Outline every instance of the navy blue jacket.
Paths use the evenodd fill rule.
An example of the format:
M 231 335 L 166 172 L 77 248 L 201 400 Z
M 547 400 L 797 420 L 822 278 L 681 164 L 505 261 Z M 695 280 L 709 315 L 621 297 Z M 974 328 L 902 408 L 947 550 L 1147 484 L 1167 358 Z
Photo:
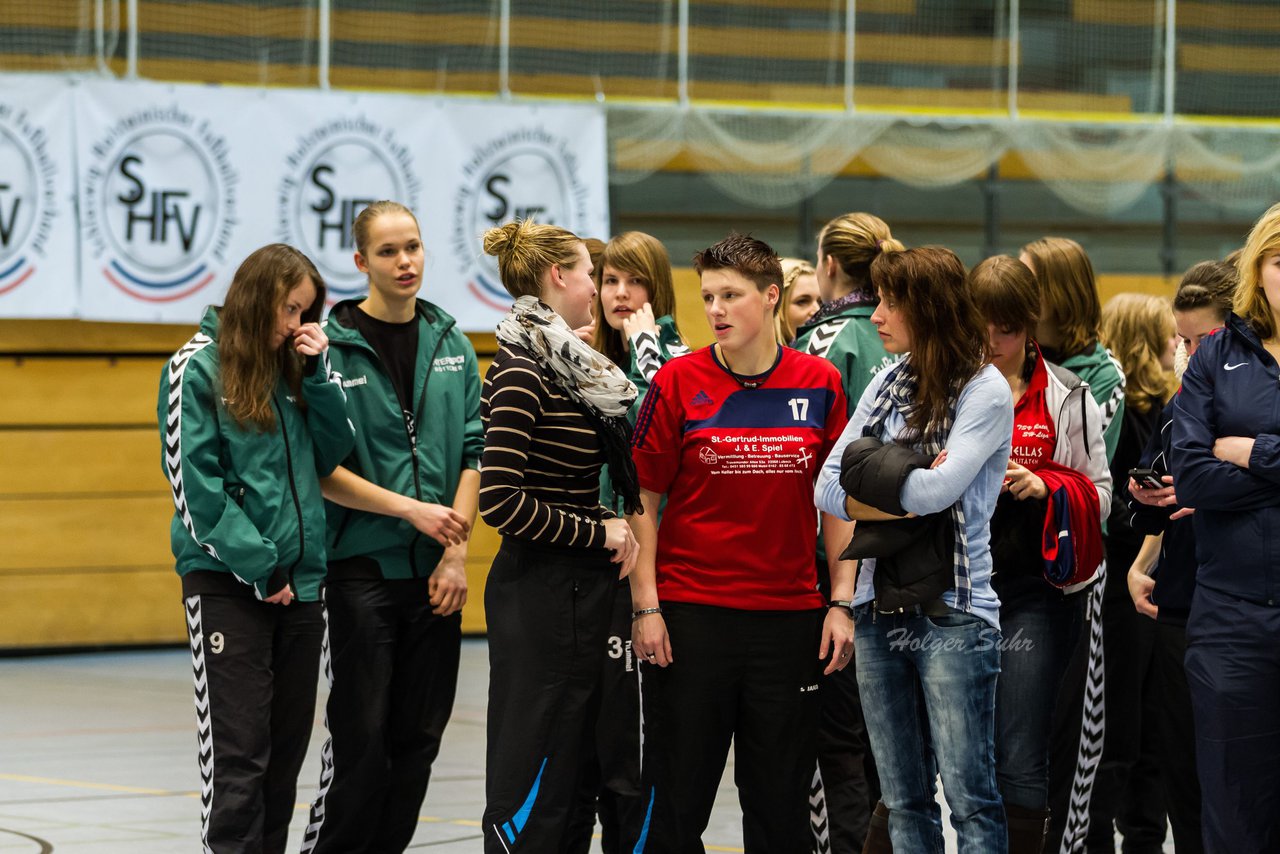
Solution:
M 1157 622 L 1185 625 L 1195 588 L 1197 567 L 1193 516 L 1170 521 L 1170 516 L 1178 507 L 1155 507 L 1142 504 L 1130 498 L 1131 526 L 1136 533 L 1151 535 L 1164 534 L 1155 574 L 1156 584 L 1151 598 L 1159 609 Z M 1159 477 L 1168 474 L 1176 398 L 1170 400 L 1161 413 L 1156 431 L 1151 435 L 1142 453 L 1139 465 L 1154 470 Z M 1181 501 L 1180 488 L 1177 492 Z
M 1228 595 L 1265 605 L 1280 605 L 1280 368 L 1249 326 L 1233 313 L 1224 328 L 1206 338 L 1192 358 L 1175 402 L 1171 466 L 1179 502 L 1197 509 L 1193 516 L 1199 568 L 1196 583 Z M 1217 459 L 1213 453 L 1214 439 L 1225 436 L 1254 437 L 1255 442 L 1247 469 Z

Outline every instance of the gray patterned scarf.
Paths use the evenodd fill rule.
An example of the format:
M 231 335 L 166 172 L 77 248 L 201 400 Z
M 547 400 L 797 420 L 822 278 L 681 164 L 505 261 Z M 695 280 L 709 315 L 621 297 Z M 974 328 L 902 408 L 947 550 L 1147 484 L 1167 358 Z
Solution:
M 601 438 L 616 491 L 623 497 L 626 513 L 638 512 L 639 507 L 639 487 L 630 452 L 631 427 L 626 415 L 638 394 L 636 387 L 614 363 L 581 340 L 561 317 L 542 301 L 532 296 L 522 296 L 516 300 L 508 314 L 499 322 L 496 335 L 499 342 L 520 347 L 551 374 L 554 382 L 583 406 Z

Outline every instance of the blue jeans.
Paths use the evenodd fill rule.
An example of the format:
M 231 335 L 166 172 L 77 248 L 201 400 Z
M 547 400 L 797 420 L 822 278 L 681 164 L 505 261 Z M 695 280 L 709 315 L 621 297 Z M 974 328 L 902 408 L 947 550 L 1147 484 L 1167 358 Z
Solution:
M 1000 667 L 999 632 L 977 616 L 956 611 L 940 616 L 876 613 L 870 604 L 854 610 L 857 677 L 870 739 L 879 770 L 883 801 L 890 810 L 890 833 L 894 850 L 916 854 L 943 854 L 944 846 L 939 809 L 935 797 L 935 775 L 940 771 L 961 854 L 1005 854 L 1007 847 L 1006 826 L 1002 802 L 996 784 L 994 750 L 995 689 Z
M 1062 680 L 1083 624 L 1086 593 L 1066 595 L 1037 576 L 1012 577 L 996 588 L 1001 600 L 1000 619 L 1004 635 L 996 700 L 996 753 L 998 785 L 1004 802 L 1033 810 L 1042 810 L 1048 807 L 1049 771 L 1049 744 L 1052 718 Z

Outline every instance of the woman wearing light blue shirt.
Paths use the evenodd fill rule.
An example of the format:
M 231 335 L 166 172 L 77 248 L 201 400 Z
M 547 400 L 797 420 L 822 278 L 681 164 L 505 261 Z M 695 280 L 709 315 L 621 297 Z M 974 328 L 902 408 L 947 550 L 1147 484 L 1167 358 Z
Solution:
M 1012 432 L 1012 401 L 1008 384 L 996 369 L 985 365 L 986 329 L 966 286 L 964 266 L 949 249 L 928 247 L 881 254 L 870 270 L 881 301 L 872 318 L 887 351 L 904 359 L 872 380 L 819 476 L 816 500 L 819 509 L 845 519 L 872 521 L 904 518 L 849 497 L 840 483 L 843 452 L 849 443 L 866 435 L 933 456 L 934 465 L 907 473 L 894 506 L 915 517 L 942 514 L 935 522 L 948 527 L 952 548 L 937 568 L 942 595 L 904 607 L 885 609 L 886 578 L 875 584 L 876 559 L 863 559 L 853 604 L 858 682 L 889 819 L 893 848 L 899 851 L 942 851 L 943 839 L 934 786 L 935 772 L 940 772 L 962 853 L 1002 854 L 1007 851 L 1005 819 L 995 777 L 994 742 L 995 687 L 999 668 L 999 601 L 991 586 L 990 519 L 1006 475 Z

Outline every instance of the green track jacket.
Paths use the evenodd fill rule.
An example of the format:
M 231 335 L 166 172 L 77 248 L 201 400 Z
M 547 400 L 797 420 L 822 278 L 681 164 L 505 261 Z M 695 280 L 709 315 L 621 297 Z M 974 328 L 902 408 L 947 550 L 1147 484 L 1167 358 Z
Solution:
M 419 321 L 418 348 L 414 378 L 414 422 L 417 435 L 411 435 L 391 381 L 373 348 L 358 331 L 351 314 L 361 300 L 349 300 L 335 304 L 323 329 L 329 337 L 331 358 L 347 395 L 347 411 L 357 433 L 353 452 L 341 463 L 358 475 L 389 490 L 427 502 L 452 505 L 462 470 L 478 469 L 484 443 L 480 409 L 481 379 L 474 349 L 453 318 L 433 304 L 418 299 L 415 310 Z M 326 501 L 329 530 L 329 556 L 332 561 L 361 556 L 375 559 L 385 579 L 406 579 L 431 575 L 444 551 L 442 546 L 404 521 L 390 516 L 351 510 Z
M 203 570 L 228 573 L 254 588 L 258 598 L 269 597 L 291 582 L 298 600 L 315 601 L 326 569 L 325 524 L 319 477 L 328 474 L 352 448 L 353 436 L 337 378 L 330 373 L 326 355 L 313 362 L 315 368 L 301 383 L 307 410 L 302 412 L 282 380 L 273 396 L 277 424 L 270 433 L 238 427 L 225 408 L 220 390 L 217 309 L 209 308 L 198 333 L 173 356 L 163 370 L 159 389 L 158 420 L 162 442 L 162 465 L 171 485 L 176 510 L 171 525 L 171 545 L 179 575 Z
M 798 332 L 795 348 L 805 353 L 822 357 L 833 363 L 840 371 L 847 400 L 848 415 L 852 415 L 863 392 L 876 374 L 896 361 L 895 357 L 887 354 L 876 330 L 869 320 L 876 306 L 863 304 L 850 306 L 829 317 L 803 326 Z

